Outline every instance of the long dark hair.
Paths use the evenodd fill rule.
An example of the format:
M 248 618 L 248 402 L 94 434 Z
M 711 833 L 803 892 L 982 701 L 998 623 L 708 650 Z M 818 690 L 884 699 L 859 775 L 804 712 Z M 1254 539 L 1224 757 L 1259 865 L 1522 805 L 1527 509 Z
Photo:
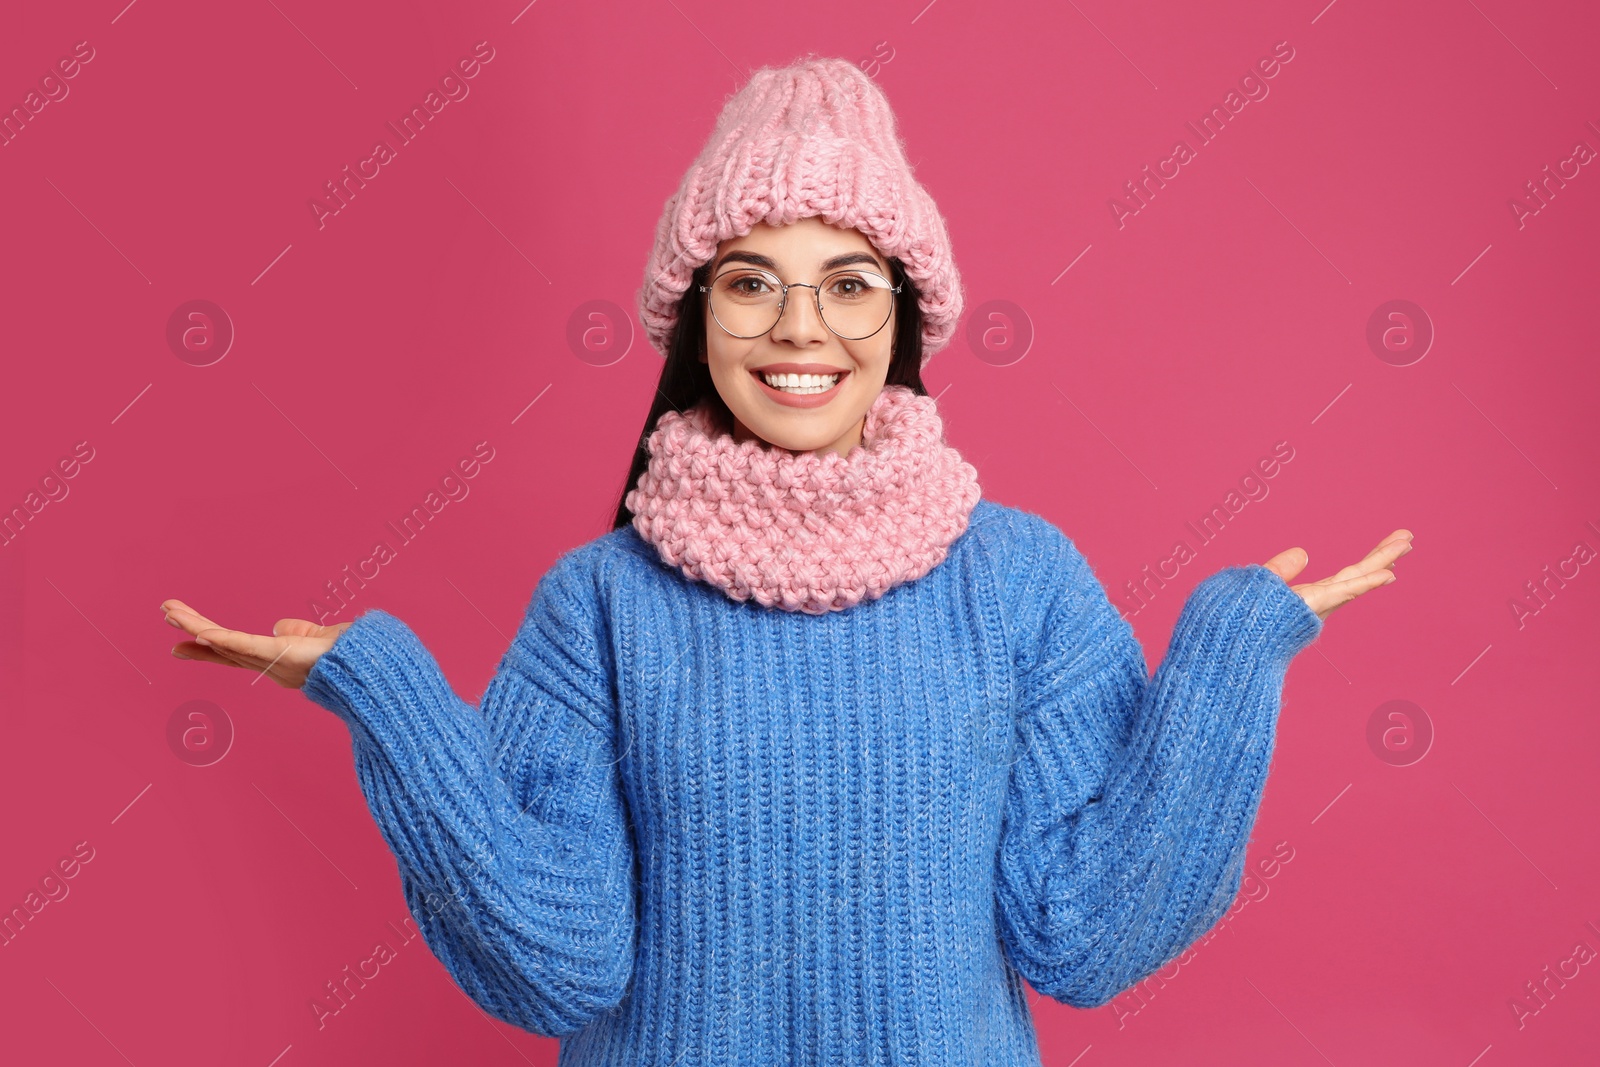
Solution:
M 685 411 L 704 399 L 717 420 L 731 432 L 733 417 L 715 388 L 708 366 L 699 359 L 705 348 L 706 335 L 705 300 L 698 287 L 708 283 L 710 262 L 697 269 L 679 302 L 677 319 L 660 377 L 617 508 L 613 531 L 631 523 L 634 516 L 625 499 L 649 464 L 647 440 L 660 417 L 668 410 Z M 928 395 L 921 378 L 923 320 L 918 291 L 898 257 L 888 257 L 893 283 L 902 287 L 896 298 L 894 344 L 885 385 L 899 384 L 910 388 L 918 395 Z

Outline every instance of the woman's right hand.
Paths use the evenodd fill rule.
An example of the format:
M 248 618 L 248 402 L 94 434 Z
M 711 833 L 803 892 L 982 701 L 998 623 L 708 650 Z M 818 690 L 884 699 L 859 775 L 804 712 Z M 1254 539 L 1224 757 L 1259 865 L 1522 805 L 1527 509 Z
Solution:
M 304 619 L 281 619 L 273 626 L 273 636 L 256 635 L 221 627 L 179 600 L 169 598 L 161 605 L 168 623 L 187 632 L 193 638 L 174 647 L 171 653 L 179 658 L 217 663 L 268 674 L 279 686 L 300 689 L 317 660 L 332 647 L 337 637 L 350 626 L 350 621 L 325 627 Z

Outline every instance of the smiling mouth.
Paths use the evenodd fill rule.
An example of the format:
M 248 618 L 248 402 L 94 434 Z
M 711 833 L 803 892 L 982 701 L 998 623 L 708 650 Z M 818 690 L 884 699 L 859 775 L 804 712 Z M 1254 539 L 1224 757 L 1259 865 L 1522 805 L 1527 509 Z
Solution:
M 849 372 L 843 370 L 830 374 L 767 373 L 760 370 L 752 370 L 751 374 L 769 387 L 793 395 L 814 395 L 827 392 L 836 386 Z

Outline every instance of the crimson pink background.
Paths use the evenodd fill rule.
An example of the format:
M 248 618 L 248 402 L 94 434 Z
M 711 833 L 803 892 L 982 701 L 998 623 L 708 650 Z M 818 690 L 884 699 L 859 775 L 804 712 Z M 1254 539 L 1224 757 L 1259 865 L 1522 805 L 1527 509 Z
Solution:
M 1600 950 L 1595 615 L 1600 596 L 1594 323 L 1600 171 L 1565 159 L 1600 146 L 1595 17 L 1579 2 L 1020 4 L 533 3 L 106 2 L 15 6 L 0 37 L 0 104 L 9 112 L 81 40 L 95 56 L 0 152 L 6 212 L 1 508 L 60 492 L 0 548 L 5 704 L 0 909 L 18 908 L 80 841 L 94 857 L 0 949 L 0 1060 L 78 1064 L 553 1064 L 558 1044 L 488 1019 L 418 941 L 402 943 L 398 874 L 357 789 L 345 727 L 301 696 L 241 672 L 174 660 L 158 604 L 178 596 L 226 625 L 258 632 L 300 615 L 484 440 L 494 459 L 334 620 L 380 605 L 417 629 L 466 699 L 479 698 L 541 574 L 558 553 L 606 531 L 660 366 L 632 313 L 656 219 L 726 99 L 754 70 L 812 51 L 859 61 L 889 93 L 918 173 L 947 216 L 968 299 L 960 336 L 927 369 L 954 443 L 978 466 L 987 496 L 1046 515 L 1077 541 L 1157 663 L 1184 597 L 1207 574 L 1300 544 L 1321 579 L 1403 526 L 1417 535 L 1394 586 L 1340 609 L 1293 668 L 1251 861 L 1292 851 L 1169 979 L 1093 1012 L 1035 999 L 1046 1064 L 1541 1065 L 1589 1062 L 1600 1031 L 1600 971 L 1576 945 Z M 320 229 L 307 203 L 483 40 L 494 56 L 425 130 Z M 1294 55 L 1209 145 L 1189 129 L 1282 41 Z M 214 303 L 236 332 L 227 354 L 168 344 L 168 320 L 191 299 Z M 398 956 L 319 1029 L 310 1000 L 383 939 Z M 1183 137 L 1197 155 L 1121 225 L 1109 205 Z M 1124 587 L 1184 539 L 1198 554 L 1138 613 Z M 210 733 L 169 741 L 168 725 L 188 701 L 211 702 Z M 1412 304 L 1387 345 L 1368 343 L 1369 324 L 1392 299 Z M 1229 503 L 1238 513 L 1203 546 L 1188 524 Z M 80 441 L 93 455 L 65 482 L 49 475 Z M 1526 188 L 1549 168 L 1569 168 L 1542 205 Z M 1282 442 L 1293 457 L 1265 481 L 1248 476 Z

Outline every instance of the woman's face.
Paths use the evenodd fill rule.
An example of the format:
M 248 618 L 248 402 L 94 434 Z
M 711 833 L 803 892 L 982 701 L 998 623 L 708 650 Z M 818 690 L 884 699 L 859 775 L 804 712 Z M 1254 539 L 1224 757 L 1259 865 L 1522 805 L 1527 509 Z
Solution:
M 820 320 L 814 288 L 791 288 L 778 323 L 766 334 L 748 338 L 733 337 L 706 312 L 706 362 L 717 391 L 733 415 L 735 440 L 755 438 L 792 451 L 831 450 L 843 455 L 860 442 L 865 415 L 884 387 L 893 350 L 895 315 L 875 334 L 859 340 L 842 339 Z M 785 283 L 818 285 L 833 272 L 854 267 L 893 280 L 889 263 L 860 231 L 833 226 L 813 215 L 780 228 L 759 222 L 748 235 L 720 242 L 708 275 L 714 280 L 735 266 L 754 266 L 772 273 Z M 795 395 L 769 387 L 759 372 L 776 368 L 796 373 L 840 374 L 837 384 L 825 392 Z

